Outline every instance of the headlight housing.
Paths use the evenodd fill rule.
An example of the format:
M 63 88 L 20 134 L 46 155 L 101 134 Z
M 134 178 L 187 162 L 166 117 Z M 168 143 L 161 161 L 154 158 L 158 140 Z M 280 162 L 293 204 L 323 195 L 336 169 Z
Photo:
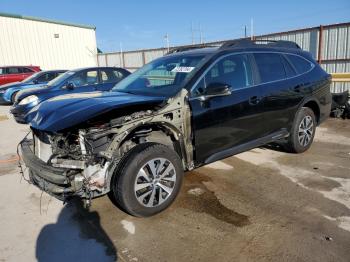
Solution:
M 19 102 L 19 105 L 23 105 L 31 103 L 36 104 L 38 104 L 38 97 L 34 95 L 30 95 Z

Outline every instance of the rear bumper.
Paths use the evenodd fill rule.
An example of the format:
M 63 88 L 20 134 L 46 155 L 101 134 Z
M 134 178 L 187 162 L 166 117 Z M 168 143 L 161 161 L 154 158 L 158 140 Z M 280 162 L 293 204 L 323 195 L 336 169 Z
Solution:
M 74 195 L 78 195 L 82 185 L 77 185 L 77 183 L 69 178 L 69 169 L 59 168 L 53 167 L 43 161 L 34 154 L 32 149 L 33 147 L 33 140 L 29 140 L 25 139 L 20 143 L 20 147 L 22 154 L 22 158 L 25 164 L 29 170 L 29 174 L 31 182 L 40 189 L 61 200 L 64 200 L 69 197 Z M 71 176 L 74 174 L 70 174 Z

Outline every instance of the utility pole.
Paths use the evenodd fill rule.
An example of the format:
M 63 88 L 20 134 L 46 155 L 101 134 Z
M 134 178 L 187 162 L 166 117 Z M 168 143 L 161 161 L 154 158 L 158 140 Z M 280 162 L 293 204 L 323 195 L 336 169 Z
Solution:
M 165 34 L 164 39 L 166 42 L 167 51 L 169 52 L 170 51 L 170 47 L 169 36 L 167 32 L 166 35 Z
M 253 18 L 251 18 L 251 19 L 251 40 L 254 40 L 254 27 L 253 29 L 254 25 L 253 23 L 254 23 Z
M 120 67 L 124 67 L 123 55 L 122 42 L 120 42 L 120 54 L 119 59 L 120 57 L 119 61 L 120 59 Z
M 193 46 L 195 44 L 194 33 L 193 22 L 191 22 L 191 30 L 192 44 Z
M 199 28 L 200 38 L 200 44 L 203 44 L 203 37 L 201 24 L 199 24 Z
M 246 39 L 247 37 L 247 26 L 245 24 L 244 29 L 244 35 Z

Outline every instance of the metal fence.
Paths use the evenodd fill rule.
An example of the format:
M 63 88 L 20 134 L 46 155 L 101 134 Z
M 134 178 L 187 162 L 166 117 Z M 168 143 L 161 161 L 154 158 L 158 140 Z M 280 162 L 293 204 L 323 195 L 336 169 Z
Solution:
M 286 40 L 293 41 L 300 45 L 302 49 L 309 51 L 312 55 L 328 73 L 346 73 L 350 72 L 350 22 L 348 23 L 334 24 L 308 28 L 257 36 L 254 39 L 263 40 Z M 167 48 L 157 48 L 155 49 L 147 49 L 131 51 L 106 53 L 98 54 L 97 60 L 99 66 L 114 66 L 123 67 L 131 71 L 133 71 L 156 58 L 163 56 L 167 52 Z M 350 82 L 340 82 L 332 82 L 332 92 L 341 92 L 346 90 L 350 90 Z M 226 41 L 218 41 L 207 44 L 220 44 Z

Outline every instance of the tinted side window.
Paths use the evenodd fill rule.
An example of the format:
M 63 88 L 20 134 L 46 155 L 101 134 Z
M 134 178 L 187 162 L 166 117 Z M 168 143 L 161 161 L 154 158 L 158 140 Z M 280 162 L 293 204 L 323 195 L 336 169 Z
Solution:
M 41 83 L 48 82 L 55 78 L 56 74 L 54 73 L 46 73 L 37 78 L 38 83 Z
M 31 73 L 34 71 L 28 68 L 23 68 L 22 71 L 23 69 L 23 73 Z
M 5 68 L 0 68 L 0 75 L 4 75 L 6 72 Z
M 292 77 L 296 75 L 296 72 L 295 71 L 287 59 L 283 56 L 281 56 L 281 57 L 284 67 L 287 77 Z
M 8 74 L 17 74 L 22 73 L 22 72 L 21 68 L 14 67 L 10 67 L 9 69 L 8 67 Z
M 89 85 L 96 84 L 98 83 L 98 77 L 97 70 L 92 70 L 94 71 L 84 71 L 77 74 L 68 82 L 71 82 L 77 87 Z
M 243 54 L 237 55 L 231 55 L 223 58 L 216 63 L 205 75 L 203 79 L 198 86 L 198 93 L 202 93 L 205 87 L 213 83 L 219 83 L 226 84 L 230 85 L 232 90 L 243 88 L 252 85 L 252 73 L 248 56 Z
M 104 69 L 100 71 L 101 73 L 101 79 L 102 83 L 110 83 L 117 82 L 122 79 L 123 76 L 119 71 L 115 70 L 108 69 Z
M 256 53 L 254 55 L 260 76 L 262 82 L 269 82 L 279 80 L 286 78 L 286 74 L 284 68 L 281 57 L 281 55 L 274 53 Z
M 308 71 L 312 68 L 313 64 L 310 62 L 298 56 L 294 55 L 288 55 L 287 57 L 291 62 L 296 70 L 298 74 L 300 74 L 304 73 Z

